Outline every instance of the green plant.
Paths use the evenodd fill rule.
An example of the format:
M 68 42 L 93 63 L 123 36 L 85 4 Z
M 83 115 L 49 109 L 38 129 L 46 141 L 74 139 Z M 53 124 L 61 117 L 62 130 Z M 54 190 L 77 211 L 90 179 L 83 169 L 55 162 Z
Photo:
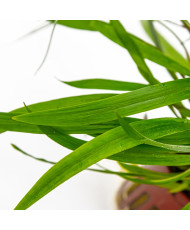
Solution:
M 51 139 L 61 145 L 74 151 L 56 163 L 33 157 L 38 160 L 54 164 L 37 182 L 18 204 L 15 209 L 26 209 L 62 183 L 83 170 L 105 158 L 118 162 L 127 172 L 116 172 L 106 169 L 89 169 L 97 172 L 113 174 L 138 183 L 152 184 L 166 188 L 171 192 L 190 190 L 190 138 L 190 120 L 190 110 L 184 106 L 183 100 L 190 98 L 190 59 L 187 49 L 178 36 L 164 22 L 156 21 L 142 21 L 143 27 L 156 46 L 154 46 L 127 32 L 119 21 L 106 22 L 93 20 L 79 21 L 58 20 L 53 23 L 78 29 L 96 31 L 102 34 L 128 51 L 141 74 L 148 83 L 144 84 L 101 79 L 89 79 L 64 83 L 78 88 L 119 90 L 132 92 L 117 94 L 93 94 L 59 99 L 26 106 L 7 113 L 0 113 L 1 133 L 7 131 L 15 131 L 47 135 Z M 177 118 L 136 119 L 128 116 L 158 108 L 163 106 L 168 106 Z M 155 23 L 159 23 L 167 28 L 180 42 L 185 51 L 186 57 L 182 56 L 155 28 Z M 145 61 L 145 58 L 166 68 L 173 81 L 161 83 L 153 75 Z M 148 170 L 133 164 L 177 166 L 179 172 L 165 174 Z M 90 141 L 86 141 L 70 136 L 70 134 L 88 134 L 94 138 Z M 179 25 L 190 32 L 189 22 L 184 20 Z M 18 147 L 13 145 L 15 149 L 27 155 L 31 156 Z M 189 204 L 184 209 L 190 209 Z

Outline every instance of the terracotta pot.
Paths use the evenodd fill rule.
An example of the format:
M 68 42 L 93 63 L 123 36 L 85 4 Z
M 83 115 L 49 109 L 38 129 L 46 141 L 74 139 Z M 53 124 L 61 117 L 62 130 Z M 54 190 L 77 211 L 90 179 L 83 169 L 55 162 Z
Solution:
M 119 210 L 179 210 L 189 202 L 190 202 L 190 198 L 184 193 L 183 192 L 175 193 L 169 193 L 167 189 L 162 188 L 152 185 L 140 184 L 136 184 L 130 181 L 125 181 L 121 186 L 117 194 L 116 199 L 117 205 Z M 148 166 L 150 167 L 145 167 L 153 170 L 163 172 L 169 172 L 169 168 L 164 166 Z

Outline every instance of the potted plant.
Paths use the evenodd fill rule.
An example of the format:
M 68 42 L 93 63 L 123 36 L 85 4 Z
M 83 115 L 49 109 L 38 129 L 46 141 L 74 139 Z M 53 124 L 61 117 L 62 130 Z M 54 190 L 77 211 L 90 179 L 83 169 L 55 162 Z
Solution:
M 120 94 L 95 94 L 63 98 L 31 105 L 26 105 L 8 113 L 0 113 L 1 132 L 14 131 L 43 134 L 63 146 L 73 151 L 58 162 L 51 162 L 45 159 L 35 159 L 54 164 L 36 183 L 16 206 L 15 210 L 28 208 L 58 186 L 85 169 L 102 173 L 114 174 L 140 185 L 148 185 L 164 189 L 171 193 L 183 194 L 180 208 L 189 209 L 188 196 L 183 197 L 190 189 L 190 154 L 190 120 L 190 111 L 182 101 L 190 98 L 190 60 L 188 51 L 184 43 L 180 40 L 180 36 L 173 31 L 168 24 L 176 22 L 148 21 L 142 21 L 142 25 L 154 44 L 154 46 L 126 31 L 122 24 L 117 20 L 106 22 L 95 20 L 58 20 L 49 22 L 61 26 L 66 26 L 77 29 L 95 31 L 99 32 L 128 51 L 143 78 L 147 81 L 147 84 L 104 79 L 87 79 L 65 83 L 74 87 L 90 89 L 105 89 L 127 91 Z M 169 117 L 150 119 L 141 119 L 129 117 L 132 115 L 158 108 L 168 106 L 175 116 L 174 118 Z M 161 82 L 154 76 L 146 63 L 145 58 L 165 68 L 171 76 L 172 81 L 166 82 Z M 185 52 L 185 58 L 156 30 L 155 23 L 159 23 L 169 31 L 180 43 Z M 103 159 L 109 159 L 118 162 L 122 169 L 116 172 L 105 168 L 93 169 L 89 167 Z M 94 138 L 90 141 L 86 141 L 70 136 L 70 134 L 87 134 Z M 188 21 L 182 20 L 177 25 L 190 32 L 190 25 Z M 139 207 L 136 203 L 132 208 L 129 202 L 124 208 L 135 209 Z M 32 156 L 14 145 L 15 149 L 27 155 Z M 144 167 L 147 165 L 161 166 L 157 169 Z M 127 183 L 127 192 L 135 185 Z M 129 192 L 126 202 L 131 198 Z M 177 209 L 171 205 L 168 209 Z M 151 205 L 152 210 L 158 206 Z M 182 194 L 176 197 L 181 199 Z

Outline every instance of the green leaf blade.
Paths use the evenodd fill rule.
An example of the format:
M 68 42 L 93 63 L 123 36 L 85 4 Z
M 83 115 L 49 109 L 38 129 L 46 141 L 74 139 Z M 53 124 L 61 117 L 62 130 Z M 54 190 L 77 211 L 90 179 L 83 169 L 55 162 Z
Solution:
M 190 79 L 181 79 L 174 81 L 150 86 L 127 93 L 125 93 L 95 102 L 88 103 L 80 106 L 75 106 L 63 109 L 25 114 L 19 116 L 15 116 L 13 119 L 31 124 L 57 126 L 61 126 L 65 127 L 72 126 L 94 124 L 111 121 L 117 119 L 116 110 L 121 117 L 133 115 L 138 113 L 147 111 L 164 106 L 176 103 L 182 100 L 190 98 Z
M 127 91 L 131 91 L 142 88 L 147 86 L 148 85 L 137 83 L 120 81 L 105 79 L 83 79 L 85 80 L 71 81 L 69 82 L 65 81 L 61 81 L 66 84 L 77 88 L 90 89 L 99 89 L 110 90 Z

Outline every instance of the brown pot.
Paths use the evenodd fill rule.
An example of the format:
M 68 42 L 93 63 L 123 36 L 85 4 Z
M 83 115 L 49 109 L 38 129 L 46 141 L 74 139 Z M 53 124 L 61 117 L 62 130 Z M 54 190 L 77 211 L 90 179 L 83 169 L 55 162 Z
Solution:
M 117 205 L 119 210 L 179 210 L 183 207 L 189 202 L 190 202 L 190 198 L 183 192 L 175 193 L 169 193 L 167 189 L 158 187 L 153 185 L 139 184 L 134 183 L 130 181 L 125 181 L 121 186 L 117 194 L 116 199 Z M 164 166 L 148 166 L 150 167 L 145 167 L 153 170 L 163 172 L 169 172 L 169 168 Z

